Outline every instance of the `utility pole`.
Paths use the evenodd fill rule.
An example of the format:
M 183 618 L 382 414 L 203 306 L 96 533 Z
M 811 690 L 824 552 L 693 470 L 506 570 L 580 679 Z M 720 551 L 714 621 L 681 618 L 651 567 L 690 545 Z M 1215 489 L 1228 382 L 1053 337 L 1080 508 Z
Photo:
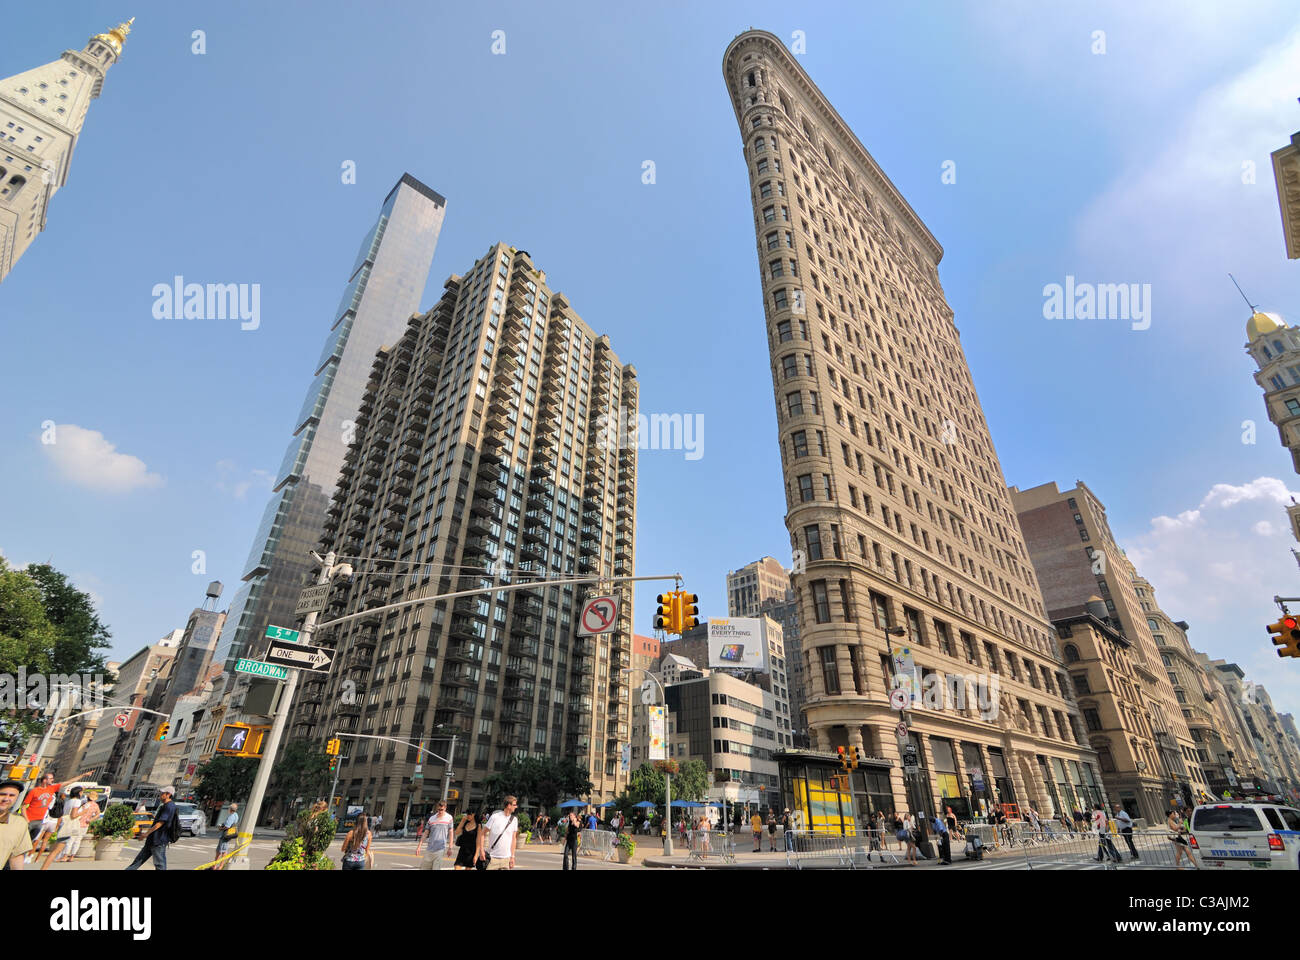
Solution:
M 248 824 L 247 834 L 241 832 L 240 838 L 252 839 L 260 814 L 260 810 L 271 773 L 299 680 L 300 669 L 290 668 L 289 673 L 267 742 L 262 744 L 262 754 L 252 791 L 246 807 L 244 822 Z M 311 612 L 304 618 L 300 631 L 303 645 L 309 645 L 315 631 L 318 612 Z M 322 561 L 316 585 L 323 585 L 329 582 L 336 555 L 331 550 Z M 250 870 L 249 854 L 247 846 L 244 853 L 233 861 L 231 865 L 234 869 Z
M 444 767 L 444 774 L 441 797 L 442 802 L 446 802 L 450 791 L 450 785 L 457 740 L 457 735 L 452 734 L 450 746 Z

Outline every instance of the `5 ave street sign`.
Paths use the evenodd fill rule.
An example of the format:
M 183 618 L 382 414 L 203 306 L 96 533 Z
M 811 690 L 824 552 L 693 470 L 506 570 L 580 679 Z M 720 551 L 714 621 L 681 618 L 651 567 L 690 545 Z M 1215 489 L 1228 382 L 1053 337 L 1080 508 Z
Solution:
M 282 640 L 290 642 L 298 642 L 300 635 L 299 631 L 294 629 L 276 626 L 267 626 L 265 636 L 274 640 Z
M 320 672 L 327 672 L 333 657 L 333 651 L 324 648 L 283 642 L 272 640 L 265 658 L 268 663 Z
M 284 667 L 278 666 L 247 658 L 241 658 L 236 662 L 235 671 L 282 680 L 287 679 L 288 673 Z
M 318 613 L 324 610 L 330 591 L 330 584 L 326 583 L 304 588 L 300 594 L 295 609 L 295 616 L 302 616 L 314 612 Z

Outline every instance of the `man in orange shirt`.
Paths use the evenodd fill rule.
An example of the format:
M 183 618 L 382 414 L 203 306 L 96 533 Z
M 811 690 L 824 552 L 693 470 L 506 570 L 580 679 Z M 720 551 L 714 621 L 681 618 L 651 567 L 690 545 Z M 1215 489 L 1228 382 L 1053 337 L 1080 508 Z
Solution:
M 54 784 L 52 774 L 46 772 L 36 786 L 30 789 L 24 802 L 24 813 L 29 823 L 29 832 L 34 839 L 56 797 L 64 785 L 63 783 Z M 89 776 L 92 771 L 88 770 L 72 779 L 79 780 Z

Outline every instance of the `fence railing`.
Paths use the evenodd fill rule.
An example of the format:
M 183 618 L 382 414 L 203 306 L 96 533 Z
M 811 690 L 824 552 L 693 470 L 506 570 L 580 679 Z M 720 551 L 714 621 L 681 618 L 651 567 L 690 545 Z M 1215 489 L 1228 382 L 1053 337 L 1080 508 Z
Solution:
M 583 829 L 579 836 L 579 852 L 581 856 L 599 857 L 603 860 L 612 860 L 616 855 L 614 845 L 616 836 L 612 831 L 597 829 Z
M 735 863 L 735 835 L 711 830 L 692 830 L 689 836 L 688 860 L 703 860 L 716 857 L 725 863 Z
M 1079 832 L 1069 833 L 1022 830 L 1013 830 L 1010 842 L 1004 845 L 1004 852 L 1024 859 L 1028 869 L 1046 865 L 1083 865 L 1100 862 L 1108 869 L 1136 867 L 1174 868 L 1175 864 L 1175 850 L 1168 830 L 1156 829 L 1126 833 L 1104 832 L 1100 834 Z
M 888 863 L 900 863 L 899 853 L 900 845 L 888 832 L 872 828 L 851 836 L 816 833 L 805 831 L 790 831 L 785 836 L 786 860 L 787 866 L 799 870 L 811 868 L 834 869 L 870 869 Z

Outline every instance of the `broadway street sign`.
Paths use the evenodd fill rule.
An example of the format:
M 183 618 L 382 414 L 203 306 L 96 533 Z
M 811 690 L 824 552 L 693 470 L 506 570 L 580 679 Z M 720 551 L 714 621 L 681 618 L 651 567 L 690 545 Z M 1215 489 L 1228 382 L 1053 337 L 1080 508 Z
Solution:
M 237 660 L 235 671 L 282 680 L 287 679 L 288 674 L 285 668 L 256 660 L 245 658 Z
M 268 663 L 326 673 L 332 661 L 333 651 L 324 648 L 284 642 L 272 640 L 265 658 Z

